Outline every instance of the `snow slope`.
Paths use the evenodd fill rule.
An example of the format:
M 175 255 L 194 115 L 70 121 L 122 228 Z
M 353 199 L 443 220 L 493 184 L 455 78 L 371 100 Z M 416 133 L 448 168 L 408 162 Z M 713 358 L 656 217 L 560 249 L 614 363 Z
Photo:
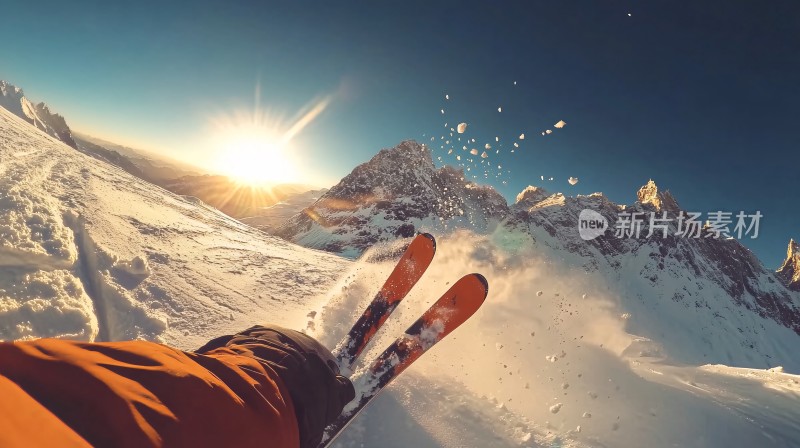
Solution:
M 6 110 L 0 110 L 0 339 L 7 340 L 48 336 L 95 340 L 142 338 L 161 340 L 185 348 L 195 347 L 215 336 L 267 321 L 295 327 L 320 292 L 337 277 L 344 264 L 337 257 L 297 247 L 248 227 L 195 200 L 184 199 L 141 180 L 116 167 L 84 155 L 38 131 Z
M 707 447 L 800 446 L 800 376 L 784 373 L 780 369 L 762 370 L 699 364 L 684 364 L 654 349 L 660 341 L 647 340 L 632 333 L 629 324 L 630 302 L 599 273 L 587 273 L 582 266 L 554 259 L 530 245 L 508 250 L 496 236 L 484 236 L 463 231 L 438 240 L 436 258 L 423 279 L 393 314 L 386 330 L 367 350 L 366 359 L 376 355 L 446 290 L 449 283 L 469 272 L 483 272 L 491 284 L 486 304 L 475 316 L 411 367 L 387 392 L 377 398 L 373 408 L 359 416 L 335 447 L 386 447 L 429 446 L 468 447 L 672 447 Z M 391 262 L 375 264 L 360 260 L 333 290 L 337 293 L 312 322 L 313 333 L 328 345 L 337 342 L 391 269 Z M 681 328 L 688 340 L 702 338 L 705 328 Z M 364 255 L 369 259 L 381 259 L 378 247 Z M 733 342 L 719 350 L 740 350 Z M 684 351 L 693 352 L 695 347 L 685 346 Z
M 425 277 L 400 306 L 365 355 L 369 359 L 408 325 L 456 278 L 470 272 L 483 272 L 491 283 L 487 303 L 472 319 L 429 352 L 360 415 L 337 443 L 337 447 L 615 447 L 670 446 L 707 447 L 800 446 L 800 377 L 777 370 L 761 370 L 677 362 L 696 349 L 675 343 L 670 351 L 653 350 L 661 341 L 658 334 L 646 341 L 630 327 L 633 301 L 599 270 L 587 271 L 580 257 L 558 257 L 503 229 L 486 236 L 463 230 L 439 239 L 437 256 Z M 346 331 L 393 267 L 384 255 L 391 247 L 377 246 L 356 263 L 325 253 L 301 248 L 245 226 L 195 200 L 179 197 L 138 179 L 116 167 L 84 155 L 47 136 L 5 110 L 0 110 L 0 340 L 53 336 L 88 340 L 142 338 L 161 340 L 182 348 L 193 348 L 212 337 L 266 321 L 308 331 L 332 347 Z M 687 342 L 703 336 L 704 328 L 684 327 Z M 721 339 L 718 352 L 742 350 L 740 346 Z

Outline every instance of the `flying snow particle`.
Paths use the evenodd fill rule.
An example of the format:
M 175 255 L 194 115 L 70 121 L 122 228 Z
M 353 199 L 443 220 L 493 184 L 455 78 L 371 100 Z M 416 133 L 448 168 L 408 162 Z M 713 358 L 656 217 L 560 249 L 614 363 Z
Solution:
M 478 155 L 478 150 L 474 148 L 470 151 L 470 154 L 474 155 Z
M 517 85 L 517 81 L 514 81 L 513 84 L 516 85 Z
M 485 159 L 486 157 L 487 159 L 488 155 L 485 151 L 481 154 L 481 157 Z
M 547 180 L 552 181 L 555 179 L 552 177 L 551 177 Z
M 546 132 L 542 132 L 541 135 L 544 136 L 546 135 Z
M 500 114 L 502 111 L 502 107 L 498 107 L 498 109 L 497 109 Z
M 630 313 L 625 313 L 621 315 L 621 317 L 623 320 L 627 320 L 630 319 L 631 315 Z
M 579 181 L 579 179 L 575 177 L 569 177 L 568 181 L 570 185 L 576 185 Z
M 536 295 L 538 296 L 542 296 L 543 295 L 543 291 L 539 290 L 541 291 L 537 291 Z
M 630 13 L 627 14 L 629 18 L 630 17 L 633 15 Z
M 495 138 L 496 142 L 499 142 L 499 138 L 497 135 Z
M 447 93 L 445 96 L 446 101 L 447 100 L 449 100 L 449 96 Z
M 514 142 L 513 145 L 514 147 L 519 148 L 519 144 L 516 142 Z
M 441 109 L 441 114 L 444 114 L 445 113 L 444 109 Z
M 554 126 L 554 127 L 559 129 L 563 128 L 566 124 L 566 122 L 562 120 L 559 120 Z
M 523 133 L 521 134 L 520 134 L 519 138 L 520 140 L 524 140 L 525 136 L 525 134 Z
M 592 417 L 591 413 L 585 412 L 582 415 L 583 418 L 590 418 Z
M 464 122 L 460 123 L 459 123 L 457 127 L 457 132 L 460 134 L 464 133 L 467 127 L 467 124 Z
M 540 176 L 541 180 L 544 181 L 544 176 L 542 176 L 544 175 Z
M 550 412 L 554 414 L 557 414 L 560 410 L 562 406 L 562 403 L 557 403 L 549 408 Z
M 461 161 L 459 160 L 461 160 L 461 156 L 459 154 L 457 157 L 457 160 Z
M 448 152 L 448 154 L 452 154 L 453 150 L 451 148 Z
M 549 135 L 549 133 L 550 135 L 553 131 L 549 129 L 544 132 Z
M 492 149 L 491 148 L 491 145 L 488 143 L 485 144 L 485 149 L 488 150 Z

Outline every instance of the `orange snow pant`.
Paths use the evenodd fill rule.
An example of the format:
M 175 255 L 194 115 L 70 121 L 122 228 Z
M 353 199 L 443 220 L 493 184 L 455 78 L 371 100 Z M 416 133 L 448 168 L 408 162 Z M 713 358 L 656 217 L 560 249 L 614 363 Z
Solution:
M 0 344 L 0 447 L 224 447 L 292 447 L 316 446 L 325 426 L 354 395 L 351 383 L 319 362 L 310 364 L 319 366 L 313 375 L 323 375 L 314 384 L 326 384 L 332 394 L 316 393 L 321 403 L 321 417 L 313 420 L 315 401 L 301 404 L 302 395 L 297 396 L 298 408 L 293 403 L 292 379 L 284 380 L 281 375 L 293 375 L 298 378 L 309 371 L 307 359 L 291 346 L 263 344 L 258 338 L 270 329 L 255 327 L 244 337 L 239 335 L 220 338 L 203 354 L 183 352 L 160 344 L 142 341 L 102 343 L 82 343 L 50 339 Z M 302 394 L 315 389 L 307 386 L 296 392 Z M 299 415 L 302 405 L 307 408 Z

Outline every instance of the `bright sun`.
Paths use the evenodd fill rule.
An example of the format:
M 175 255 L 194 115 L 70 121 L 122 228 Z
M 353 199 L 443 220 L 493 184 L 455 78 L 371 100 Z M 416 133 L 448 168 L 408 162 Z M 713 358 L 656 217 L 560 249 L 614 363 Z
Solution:
M 225 174 L 241 182 L 251 184 L 291 182 L 297 179 L 297 171 L 288 154 L 287 148 L 280 138 L 272 135 L 265 129 L 239 127 L 239 129 L 232 129 L 226 133 L 217 162 L 217 168 Z
M 298 111 L 294 118 L 289 121 L 281 120 L 280 115 L 262 109 L 258 106 L 260 90 L 257 86 L 256 91 L 256 108 L 248 112 L 241 110 L 219 116 L 212 120 L 212 145 L 215 153 L 209 160 L 214 164 L 212 169 L 241 182 L 253 185 L 298 182 L 299 176 L 306 174 L 298 172 L 295 152 L 292 143 L 293 139 L 319 116 L 329 105 L 334 96 L 327 96 L 316 99 Z

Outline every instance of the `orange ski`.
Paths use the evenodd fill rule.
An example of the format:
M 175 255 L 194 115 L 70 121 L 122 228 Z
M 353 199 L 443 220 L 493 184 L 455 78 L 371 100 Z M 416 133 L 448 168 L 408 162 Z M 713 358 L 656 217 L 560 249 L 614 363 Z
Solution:
M 328 446 L 366 405 L 395 378 L 434 345 L 471 317 L 482 305 L 488 293 L 488 282 L 481 274 L 470 274 L 460 279 L 399 338 L 391 345 L 372 363 L 364 377 L 357 379 L 358 384 L 367 386 L 365 390 L 358 391 L 357 396 L 334 423 L 328 427 L 320 448 Z
M 416 236 L 406 250 L 383 286 L 343 340 L 334 351 L 340 367 L 344 372 L 350 370 L 360 354 L 386 320 L 421 277 L 432 261 L 436 248 L 435 238 L 431 234 L 423 233 Z

